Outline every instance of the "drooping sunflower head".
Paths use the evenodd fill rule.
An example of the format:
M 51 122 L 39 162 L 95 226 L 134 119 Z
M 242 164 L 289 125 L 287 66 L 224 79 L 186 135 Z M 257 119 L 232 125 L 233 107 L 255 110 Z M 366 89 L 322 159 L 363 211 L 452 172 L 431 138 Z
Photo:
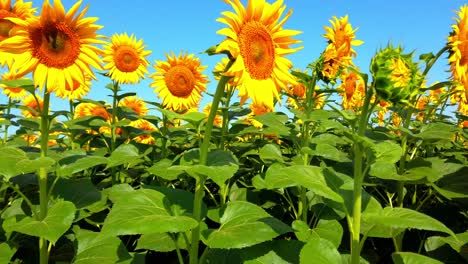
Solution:
M 76 99 L 80 99 L 87 95 L 89 93 L 91 84 L 91 78 L 89 75 L 85 74 L 85 78 L 84 83 L 82 83 L 77 80 L 73 80 L 72 86 L 71 87 L 68 83 L 63 87 L 58 87 L 56 91 L 56 96 L 71 101 Z
M 213 122 L 213 123 L 215 126 L 222 127 L 223 121 L 223 120 L 222 116 L 217 114 L 216 116 L 215 114 L 215 118 Z M 208 103 L 203 109 L 203 113 L 207 115 L 208 116 L 210 112 L 212 104 L 213 103 Z
M 60 0 L 54 0 L 54 6 L 51 6 L 48 0 L 43 3 L 40 17 L 31 17 L 24 20 L 16 18 L 9 18 L 10 21 L 18 25 L 18 29 L 13 37 L 8 38 L 0 43 L 0 51 L 21 54 L 15 56 L 11 70 L 22 76 L 32 71 L 35 85 L 42 88 L 46 86 L 49 92 L 57 91 L 58 87 L 73 86 L 73 79 L 85 85 L 85 74 L 95 78 L 91 66 L 101 70 L 99 55 L 101 51 L 95 45 L 104 43 L 96 33 L 101 26 L 94 24 L 98 18 L 90 17 L 84 17 L 87 11 L 87 7 L 78 13 L 82 1 L 77 2 L 66 12 Z
M 107 110 L 104 106 L 91 103 L 87 103 L 83 102 L 85 103 L 81 103 L 76 106 L 75 111 L 74 118 L 86 117 L 91 116 L 97 116 L 101 117 L 106 120 L 110 120 L 110 115 Z
M 394 104 L 404 103 L 408 103 L 410 98 L 417 94 L 422 81 L 422 77 L 419 70 L 417 63 L 413 62 L 413 53 L 403 54 L 403 49 L 400 47 L 393 47 L 392 45 L 388 45 L 387 47 L 381 50 L 372 58 L 370 70 L 374 79 L 376 92 L 379 97 Z
M 129 83 L 134 84 L 140 82 L 140 80 L 145 78 L 145 74 L 148 74 L 147 68 L 150 63 L 146 58 L 148 56 L 153 52 L 144 49 L 146 48 L 143 44 L 143 39 L 137 40 L 134 35 L 129 36 L 125 33 L 122 34 L 116 34 L 111 37 L 111 42 L 106 45 L 104 49 L 104 53 L 103 62 L 105 63 L 104 68 L 105 70 L 109 70 L 109 75 L 111 79 L 121 84 L 125 84 Z
M 353 65 L 352 60 L 357 54 L 353 47 L 354 46 L 358 46 L 363 44 L 363 41 L 355 39 L 355 32 L 359 29 L 357 28 L 353 29 L 351 24 L 348 21 L 348 15 L 345 16 L 338 19 L 335 15 L 331 21 L 332 27 L 324 26 L 326 33 L 322 36 L 329 42 L 322 56 L 322 61 L 320 64 L 320 68 L 319 72 L 320 78 L 327 82 L 333 82 L 340 74 L 345 67 Z
M 129 96 L 124 98 L 120 101 L 118 105 L 121 107 L 126 107 L 132 109 L 137 115 L 142 116 L 146 115 L 149 111 L 146 104 L 141 98 L 137 98 L 136 96 Z
M 7 18 L 15 18 L 19 19 L 24 20 L 33 16 L 36 10 L 35 8 L 32 8 L 32 2 L 23 2 L 23 0 L 17 0 L 13 6 L 11 4 L 11 0 L 0 0 L 0 43 L 4 40 L 14 36 L 17 30 L 17 24 Z M 14 56 L 10 53 L 0 51 L 0 66 L 8 65 L 10 67 L 13 61 Z
M 40 114 L 43 107 L 43 99 L 39 96 L 37 95 L 35 96 L 31 94 L 24 98 L 24 99 L 22 103 L 27 108 L 21 111 L 22 115 L 27 118 L 39 117 Z
M 25 89 L 16 87 L 8 87 L 8 86 L 4 84 L 0 84 L 0 88 L 4 89 L 3 90 L 3 93 L 13 100 L 20 100 L 27 96 L 27 93 Z M 8 73 L 4 73 L 1 77 L 2 80 L 14 80 L 16 79 L 16 75 L 12 72 L 6 72 Z
M 249 0 L 247 8 L 238 0 L 224 0 L 231 5 L 235 12 L 227 11 L 222 13 L 223 17 L 216 20 L 229 26 L 216 32 L 227 37 L 217 48 L 216 52 L 228 51 L 235 61 L 231 67 L 225 74 L 232 77 L 233 84 L 237 86 L 240 91 L 241 102 L 245 101 L 245 97 L 251 97 L 254 104 L 262 104 L 273 110 L 275 97 L 279 102 L 279 91 L 286 88 L 288 84 L 296 82 L 289 71 L 292 67 L 292 63 L 283 56 L 294 53 L 303 47 L 293 48 L 289 46 L 301 42 L 291 37 L 301 33 L 300 31 L 283 29 L 283 25 L 292 13 L 291 9 L 283 18 L 283 13 L 287 7 L 279 0 L 272 4 L 268 3 L 264 0 Z
M 156 61 L 154 67 L 156 72 L 150 76 L 154 81 L 150 86 L 155 88 L 154 92 L 158 93 L 158 97 L 162 99 L 164 107 L 173 111 L 182 112 L 188 109 L 198 106 L 201 97 L 201 93 L 206 90 L 206 85 L 208 82 L 208 77 L 202 73 L 206 68 L 206 66 L 201 66 L 201 61 L 192 54 L 183 53 L 181 52 L 177 57 L 174 53 L 166 55 L 168 61 Z
M 144 131 L 145 133 L 141 135 L 139 135 L 133 138 L 133 140 L 139 143 L 151 145 L 154 145 L 156 140 L 155 139 L 150 133 L 150 132 L 158 130 L 156 126 L 150 122 L 144 119 L 138 119 L 131 122 L 130 122 L 129 126 L 131 126 L 139 129 Z

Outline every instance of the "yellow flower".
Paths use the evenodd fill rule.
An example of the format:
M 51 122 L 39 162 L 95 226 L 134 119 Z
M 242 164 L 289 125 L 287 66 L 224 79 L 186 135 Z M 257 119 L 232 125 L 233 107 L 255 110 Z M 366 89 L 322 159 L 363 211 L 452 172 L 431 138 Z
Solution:
M 299 82 L 299 78 L 295 78 L 297 79 L 297 83 L 290 86 L 288 94 L 290 95 L 287 99 L 286 101 L 291 107 L 295 109 L 299 109 L 303 107 L 299 106 L 304 103 L 305 103 L 306 97 L 306 87 L 303 83 Z M 316 91 L 320 89 L 318 85 L 317 86 L 316 84 L 315 89 L 313 96 L 315 101 L 315 104 L 314 109 L 319 109 L 323 107 L 324 105 L 324 98 L 323 94 L 320 94 L 316 92 Z M 307 74 L 307 71 L 301 71 L 301 72 Z M 299 69 L 295 71 L 300 71 L 300 70 Z
M 379 106 L 382 108 L 378 111 L 377 115 L 378 121 L 378 125 L 380 126 L 384 126 L 385 116 L 388 111 L 388 109 L 390 105 L 390 103 L 384 100 L 380 100 L 379 102 Z
M 263 126 L 264 125 L 260 122 L 254 119 L 253 118 L 253 117 L 267 113 L 272 111 L 268 106 L 260 104 L 252 104 L 254 103 L 250 104 L 251 111 L 252 112 L 247 115 L 247 123 L 257 128 L 262 128 Z
M 111 37 L 111 43 L 107 44 L 104 50 L 103 62 L 107 63 L 103 68 L 109 71 L 110 78 L 121 84 L 125 84 L 129 83 L 134 84 L 140 82 L 140 79 L 144 79 L 146 74 L 148 74 L 147 68 L 150 62 L 145 58 L 153 52 L 146 50 L 142 39 L 137 41 L 136 37 L 133 35 L 129 36 L 125 33 L 123 34 L 116 34 Z
M 89 93 L 91 84 L 91 78 L 89 75 L 85 74 L 85 78 L 84 83 L 80 83 L 79 81 L 75 80 L 74 79 L 71 87 L 67 82 L 66 85 L 62 87 L 58 87 L 56 91 L 56 96 L 65 99 L 71 100 L 80 99 L 82 98 Z
M 221 115 L 215 115 L 215 119 L 214 119 L 213 123 L 215 126 L 222 127 L 223 121 L 223 119 Z M 212 104 L 213 103 L 208 103 L 203 109 L 203 113 L 207 115 L 208 116 L 210 112 Z
M 5 40 L 15 35 L 17 30 L 17 24 L 6 18 L 15 18 L 19 19 L 24 20 L 33 16 L 36 8 L 32 8 L 32 2 L 23 2 L 23 0 L 17 0 L 13 6 L 11 4 L 11 0 L 0 0 L 0 43 Z M 0 51 L 0 66 L 8 65 L 9 68 L 13 62 L 13 54 L 6 52 Z
M 19 26 L 14 36 L 4 40 L 0 43 L 0 51 L 23 55 L 16 56 L 10 69 L 20 76 L 32 72 L 35 85 L 42 89 L 45 85 L 50 93 L 66 85 L 73 86 L 73 80 L 85 84 L 85 74 L 95 78 L 90 66 L 101 69 L 99 56 L 100 50 L 92 44 L 100 44 L 104 43 L 95 32 L 102 27 L 94 24 L 97 19 L 92 17 L 84 18 L 87 8 L 77 14 L 82 1 L 77 1 L 66 14 L 61 0 L 54 0 L 54 8 L 47 0 L 43 3 L 41 17 L 31 17 L 24 20 L 16 18 L 8 19 Z
M 77 118 L 83 117 L 94 116 L 99 116 L 106 120 L 109 120 L 111 115 L 109 114 L 104 106 L 98 105 L 91 103 L 81 103 L 76 106 L 74 116 L 75 120 Z
M 0 87 L 3 88 L 3 93 L 13 100 L 17 99 L 20 100 L 23 98 L 27 96 L 27 94 L 26 90 L 21 88 L 9 87 L 3 84 L 0 84 Z M 16 78 L 15 74 L 11 73 L 13 72 L 8 72 L 2 75 L 2 77 L 3 80 L 15 80 Z
M 29 109 L 25 110 L 22 110 L 22 115 L 27 118 L 38 117 L 40 114 L 43 107 L 43 99 L 39 96 L 37 94 L 35 98 L 32 94 L 29 94 L 23 101 L 23 105 Z
M 411 80 L 411 72 L 409 68 L 406 64 L 401 58 L 396 58 L 398 59 L 392 59 L 389 69 L 391 70 L 390 79 L 393 83 L 394 87 L 404 87 L 408 85 L 408 84 Z
M 138 120 L 133 121 L 128 125 L 148 132 L 149 132 L 158 130 L 156 126 L 150 122 L 146 120 L 142 119 L 138 119 Z M 132 139 L 136 141 L 136 142 L 144 144 L 153 145 L 155 144 L 155 140 L 153 136 L 152 135 L 148 133 L 149 134 L 139 135 Z
M 425 110 L 429 101 L 429 98 L 426 96 L 421 96 L 416 104 L 416 109 L 420 110 L 421 111 L 416 114 L 416 118 L 418 121 L 422 121 L 424 118 L 425 114 Z
M 202 71 L 206 69 L 206 66 L 201 66 L 200 60 L 192 54 L 188 55 L 181 52 L 179 56 L 166 54 L 167 61 L 156 61 L 154 67 L 156 72 L 150 76 L 154 79 L 150 86 L 155 88 L 154 92 L 158 93 L 158 97 L 162 99 L 164 107 L 177 112 L 181 112 L 194 107 L 198 106 L 201 97 L 201 93 L 205 91 L 208 80 L 206 75 L 202 74 Z
M 332 27 L 324 27 L 326 32 L 323 36 L 329 43 L 324 53 L 324 63 L 322 71 L 322 74 L 325 79 L 335 79 L 339 73 L 340 69 L 344 67 L 353 65 L 352 61 L 352 57 L 356 57 L 356 53 L 351 46 L 358 46 L 363 44 L 363 41 L 359 40 L 355 40 L 355 32 L 359 28 L 353 29 L 351 24 L 348 21 L 348 15 L 345 16 L 338 19 L 335 15 L 331 21 Z
M 222 12 L 224 16 L 216 20 L 229 26 L 216 32 L 227 37 L 217 48 L 216 52 L 228 51 L 235 60 L 232 66 L 224 75 L 233 76 L 232 83 L 238 87 L 242 104 L 248 97 L 252 98 L 253 104 L 265 106 L 269 109 L 274 110 L 274 99 L 280 100 L 279 91 L 286 89 L 288 84 L 294 84 L 295 80 L 289 71 L 292 67 L 292 63 L 283 56 L 296 52 L 303 47 L 291 48 L 290 45 L 301 42 L 291 37 L 301 33 L 300 31 L 283 29 L 283 25 L 292 13 L 292 9 L 281 19 L 286 6 L 282 5 L 283 1 L 279 0 L 271 5 L 263 0 L 249 0 L 246 9 L 239 0 L 224 0 L 232 6 L 236 13 L 230 12 Z
M 364 81 L 361 76 L 359 76 L 356 72 L 352 71 L 345 71 L 341 77 L 341 85 L 338 87 L 345 92 L 341 94 L 342 96 L 342 106 L 344 109 L 358 111 L 362 107 L 365 95 L 365 88 Z
M 137 114 L 141 116 L 143 116 L 147 114 L 148 113 L 148 109 L 146 104 L 142 99 L 138 98 L 135 96 L 129 96 L 124 98 L 117 104 L 121 107 L 126 107 L 131 109 Z

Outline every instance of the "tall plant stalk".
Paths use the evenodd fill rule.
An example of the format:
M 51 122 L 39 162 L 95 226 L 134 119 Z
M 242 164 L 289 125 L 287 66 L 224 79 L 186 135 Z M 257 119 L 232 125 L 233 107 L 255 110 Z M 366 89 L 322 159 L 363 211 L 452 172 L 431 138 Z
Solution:
M 193 215 L 195 219 L 199 223 L 196 228 L 192 230 L 192 236 L 189 254 L 190 256 L 190 264 L 198 264 L 198 257 L 200 233 L 201 215 L 202 202 L 204 195 L 204 190 L 206 179 L 206 175 L 200 175 L 196 180 L 195 193 L 193 211 Z M 212 133 L 213 125 L 214 120 L 217 112 L 219 103 L 222 97 L 227 83 L 231 77 L 226 76 L 222 76 L 217 86 L 208 118 L 205 129 L 205 133 L 202 144 L 200 148 L 200 165 L 206 165 L 207 163 L 208 152 Z M 225 71 L 229 69 L 233 62 L 232 60 L 226 65 Z
M 44 92 L 43 106 L 40 112 L 41 121 L 40 125 L 41 139 L 40 143 L 41 149 L 40 155 L 43 158 L 47 157 L 48 147 L 49 125 L 49 118 L 48 114 L 49 110 L 50 94 L 46 88 Z M 48 173 L 47 168 L 41 167 L 39 170 L 39 177 L 38 181 L 39 185 L 39 194 L 40 210 L 38 216 L 38 220 L 41 221 L 46 218 L 48 209 L 48 194 L 47 185 Z M 48 264 L 48 242 L 46 239 L 41 237 L 39 240 L 40 264 Z

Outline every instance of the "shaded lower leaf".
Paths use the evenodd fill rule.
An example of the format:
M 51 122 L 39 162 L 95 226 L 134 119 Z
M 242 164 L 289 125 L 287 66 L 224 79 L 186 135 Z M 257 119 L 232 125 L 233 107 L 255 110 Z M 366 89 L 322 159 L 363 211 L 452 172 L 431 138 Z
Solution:
M 6 243 L 0 243 L 0 263 L 10 263 L 10 260 L 17 250 L 16 248 L 12 248 Z
M 142 249 L 153 250 L 159 252 L 169 252 L 175 250 L 176 248 L 175 238 L 177 237 L 177 245 L 179 249 L 186 249 L 187 247 L 184 239 L 181 234 L 177 235 L 176 234 L 160 233 L 155 233 L 151 234 L 146 234 L 141 236 L 138 240 L 137 249 Z
M 27 216 L 17 216 L 6 219 L 3 224 L 3 228 L 8 232 L 16 231 L 17 232 L 33 236 L 44 238 L 54 243 L 68 230 L 72 223 L 75 216 L 76 209 L 73 203 L 66 201 L 60 201 L 50 207 L 45 218 L 41 221 L 35 220 L 34 218 Z
M 304 243 L 296 240 L 277 240 L 266 242 L 250 247 L 239 250 L 239 253 L 242 259 L 244 264 L 251 264 L 278 263 L 278 264 L 285 263 L 283 264 L 292 263 L 299 263 L 299 255 Z
M 443 262 L 431 258 L 426 256 L 411 252 L 396 252 L 392 254 L 392 258 L 395 264 L 442 264 Z
M 243 201 L 233 201 L 228 203 L 220 220 L 221 224 L 220 228 L 215 230 L 213 229 L 204 230 L 202 234 L 206 239 L 207 245 L 212 248 L 243 248 L 261 243 L 272 239 L 284 233 L 292 231 L 291 228 L 277 219 L 272 217 L 260 207 L 251 203 Z
M 326 239 L 320 238 L 317 234 L 313 234 L 311 238 L 307 244 L 303 247 L 300 253 L 300 264 L 318 263 L 327 264 L 332 264 L 341 263 L 341 257 L 336 247 L 331 242 Z
M 101 193 L 94 185 L 89 178 L 83 178 L 79 179 L 60 179 L 57 183 L 53 191 L 54 195 L 67 201 L 73 202 L 77 209 L 81 209 L 91 205 L 101 200 Z
M 428 238 L 425 243 L 425 247 L 426 251 L 433 251 L 446 244 L 450 245 L 450 247 L 459 253 L 466 252 L 468 252 L 468 230 L 467 232 L 456 234 L 455 237 L 451 236 L 445 237 L 437 236 L 433 236 Z

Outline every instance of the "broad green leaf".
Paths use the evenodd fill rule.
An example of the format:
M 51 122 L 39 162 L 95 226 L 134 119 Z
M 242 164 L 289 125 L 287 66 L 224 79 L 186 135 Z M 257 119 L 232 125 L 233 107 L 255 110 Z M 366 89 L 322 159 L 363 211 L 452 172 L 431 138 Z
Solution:
M 14 231 L 33 236 L 44 238 L 54 243 L 69 229 L 74 219 L 76 209 L 73 203 L 66 201 L 60 201 L 50 207 L 45 218 L 41 221 L 36 220 L 33 218 L 28 216 L 18 217 L 10 217 L 4 221 L 3 226 L 6 232 L 10 232 Z
M 442 178 L 446 175 L 452 174 L 455 173 L 464 167 L 464 165 L 458 163 L 448 162 L 444 159 L 442 159 L 438 157 L 430 157 L 432 158 L 427 158 L 424 160 L 431 162 L 433 170 L 436 172 L 434 176 L 433 174 L 427 176 L 427 180 L 431 182 L 434 182 Z
M 0 243 L 0 263 L 10 263 L 10 260 L 17 250 L 18 249 L 14 248 L 10 247 L 7 243 L 3 242 L 5 243 Z
M 320 143 L 316 145 L 315 150 L 313 150 L 313 155 L 319 156 L 324 158 L 327 159 L 339 162 L 346 162 L 350 161 L 347 154 L 342 151 L 339 150 L 335 147 L 329 144 L 324 143 Z
M 116 149 L 112 152 L 109 158 L 109 161 L 107 165 L 107 168 L 109 168 L 125 164 L 131 163 L 140 158 L 138 148 L 133 145 L 129 144 L 122 144 Z
M 446 244 L 450 245 L 453 249 L 459 253 L 462 253 L 462 250 L 466 252 L 468 243 L 468 230 L 467 232 L 456 234 L 455 237 L 451 236 L 445 237 L 437 236 L 433 236 L 428 238 L 425 243 L 425 247 L 426 251 L 432 251 Z
M 208 117 L 207 116 L 207 115 L 203 113 L 197 112 L 188 112 L 188 113 L 181 115 L 181 119 L 189 122 L 195 124 L 199 123 Z
M 341 257 L 336 247 L 331 242 L 326 239 L 320 238 L 317 234 L 313 234 L 311 238 L 307 244 L 303 247 L 300 253 L 300 264 L 318 263 L 327 264 L 332 264 L 341 263 Z
M 271 263 L 278 264 L 299 263 L 299 255 L 304 243 L 296 240 L 273 240 L 239 250 L 239 253 L 242 259 L 244 264 L 262 264 Z
M 451 141 L 453 136 L 458 130 L 455 126 L 443 123 L 439 123 L 433 122 L 426 125 L 422 126 L 421 131 L 420 133 L 415 135 L 417 137 L 422 139 L 426 143 L 436 143 L 442 141 Z
M 206 238 L 207 245 L 212 248 L 243 248 L 261 243 L 272 239 L 284 233 L 292 231 L 290 227 L 270 215 L 257 205 L 248 202 L 240 201 L 228 202 L 220 220 L 221 224 L 220 229 L 210 229 L 202 231 L 202 235 Z
M 199 225 L 193 218 L 185 216 L 177 216 L 171 215 L 170 210 L 171 206 L 168 200 L 164 194 L 155 190 L 149 189 L 142 189 L 134 191 L 127 191 L 111 194 L 110 198 L 115 203 L 104 222 L 102 232 L 106 234 L 117 235 L 148 234 L 166 232 L 182 232 L 187 231 Z
M 263 124 L 263 125 L 268 127 L 268 133 L 282 135 L 289 135 L 290 133 L 289 128 L 284 124 L 288 121 L 288 116 L 282 113 L 276 112 L 270 112 L 268 113 L 259 115 L 254 117 L 254 119 Z
M 48 168 L 55 164 L 55 160 L 49 157 L 40 157 L 33 160 L 25 159 L 19 161 L 16 165 L 17 169 L 19 170 L 24 174 L 34 172 L 40 169 L 41 168 Z
M 370 221 L 367 221 L 366 214 L 383 214 L 383 209 L 380 203 L 372 196 L 367 195 L 369 199 L 363 210 L 362 214 L 361 223 L 361 228 L 360 233 L 368 237 L 391 238 L 395 237 L 399 233 L 405 229 L 403 228 L 393 228 L 389 226 Z
M 59 179 L 56 184 L 55 188 L 53 189 L 54 197 L 63 198 L 64 200 L 72 202 L 78 209 L 82 209 L 95 203 L 101 200 L 102 195 L 100 191 L 94 185 L 89 178 L 81 178 L 79 179 Z
M 240 258 L 239 251 L 241 250 L 235 249 L 225 249 L 211 248 L 207 248 L 207 252 L 204 258 L 205 262 L 200 262 L 200 264 L 214 264 L 218 263 L 227 264 L 237 264 L 242 263 L 242 259 Z
M 59 177 L 63 177 L 70 176 L 74 174 L 90 168 L 94 167 L 98 165 L 106 164 L 109 162 L 108 158 L 99 156 L 84 156 L 78 155 L 76 156 L 70 156 L 66 157 L 59 161 L 60 166 L 57 168 L 56 172 Z
M 398 174 L 397 171 L 395 163 L 389 163 L 385 161 L 377 161 L 371 165 L 369 172 L 369 175 L 382 179 L 388 180 L 405 181 L 409 180 L 410 179 Z
M 280 148 L 276 145 L 272 144 L 267 144 L 261 148 L 259 152 L 259 156 L 262 161 L 267 162 L 273 162 L 277 161 L 278 162 L 284 162 Z
M 322 168 L 314 166 L 292 165 L 294 166 L 282 167 L 280 168 L 271 166 L 266 173 L 265 181 L 269 189 L 290 187 L 293 186 L 301 186 L 305 187 L 319 195 L 337 202 L 342 203 L 343 201 L 342 197 L 330 188 L 325 180 L 323 173 Z
M 444 196 L 449 199 L 464 198 L 468 197 L 468 181 L 466 181 L 466 176 L 468 172 L 468 167 L 466 166 L 454 173 L 446 175 L 434 183 L 432 185 L 438 192 Z
M 24 160 L 29 160 L 25 152 L 18 148 L 12 147 L 7 147 L 1 147 L 0 150 L 0 175 L 4 176 L 7 180 L 12 177 L 18 175 L 22 173 L 21 171 L 16 165 L 19 161 Z
M 301 220 L 294 220 L 292 224 L 292 227 L 296 236 L 299 241 L 306 242 L 310 239 L 312 235 L 312 231 L 309 226 L 308 224 Z
M 435 219 L 429 216 L 419 212 L 410 209 L 404 208 L 397 208 L 385 207 L 381 213 L 376 213 L 362 214 L 362 220 L 372 223 L 393 228 L 411 228 L 423 230 L 440 231 L 454 236 L 454 233 L 442 223 Z
M 194 194 L 191 192 L 180 189 L 159 187 L 153 186 L 144 186 L 145 189 L 150 189 L 155 190 L 165 195 L 164 200 L 166 208 L 170 214 L 175 216 L 184 215 L 190 216 L 193 212 L 193 208 Z M 202 203 L 201 208 L 201 216 L 204 217 L 207 212 L 207 208 L 205 204 L 206 203 Z
M 75 258 L 72 263 L 75 264 L 93 264 L 116 263 L 122 258 L 126 259 L 130 256 L 119 238 L 114 236 L 110 236 L 100 233 L 93 232 L 86 230 L 82 230 L 76 229 L 75 232 L 78 243 L 78 247 Z
M 137 250 L 142 249 L 153 250 L 159 252 L 169 252 L 175 250 L 176 248 L 175 240 L 176 234 L 162 233 L 155 233 L 151 234 L 147 234 L 143 235 L 138 239 Z M 178 249 L 186 249 L 187 247 L 185 241 L 182 236 L 182 234 L 178 234 L 177 237 Z
M 351 257 L 351 255 L 349 254 L 341 254 L 342 264 L 352 264 Z M 369 262 L 361 256 L 359 262 L 361 264 L 369 264 Z
M 372 145 L 370 155 L 370 162 L 378 162 L 395 163 L 400 160 L 402 153 L 402 149 L 399 145 L 392 141 L 384 141 L 379 143 Z
M 172 161 L 168 159 L 163 159 L 155 163 L 150 167 L 146 170 L 150 173 L 167 180 L 174 180 L 178 178 L 178 176 L 183 172 L 180 170 L 171 170 L 172 165 Z
M 337 249 L 341 243 L 343 233 L 343 229 L 340 223 L 336 220 L 329 220 L 321 219 L 315 228 L 311 229 L 309 227 L 306 223 L 300 220 L 296 220 L 291 224 L 297 237 L 300 241 L 307 242 L 314 237 L 313 234 L 315 234 L 322 238 L 326 239 L 333 243 L 333 244 Z
M 207 162 L 207 166 L 197 164 L 190 166 L 185 167 L 185 171 L 190 175 L 194 177 L 198 177 L 202 175 L 206 176 L 220 186 L 224 185 L 226 180 L 230 178 L 236 173 L 239 168 L 237 158 L 231 152 L 222 150 L 216 150 L 208 153 Z
M 411 252 L 394 252 L 392 255 L 392 260 L 393 260 L 395 264 L 442 264 L 443 262 L 437 260 L 426 256 Z
M 320 144 L 318 143 L 324 144 L 328 144 L 333 146 L 346 144 L 350 141 L 345 138 L 332 134 L 328 133 L 324 133 L 316 136 L 314 136 L 310 139 L 310 143 L 315 144 Z

